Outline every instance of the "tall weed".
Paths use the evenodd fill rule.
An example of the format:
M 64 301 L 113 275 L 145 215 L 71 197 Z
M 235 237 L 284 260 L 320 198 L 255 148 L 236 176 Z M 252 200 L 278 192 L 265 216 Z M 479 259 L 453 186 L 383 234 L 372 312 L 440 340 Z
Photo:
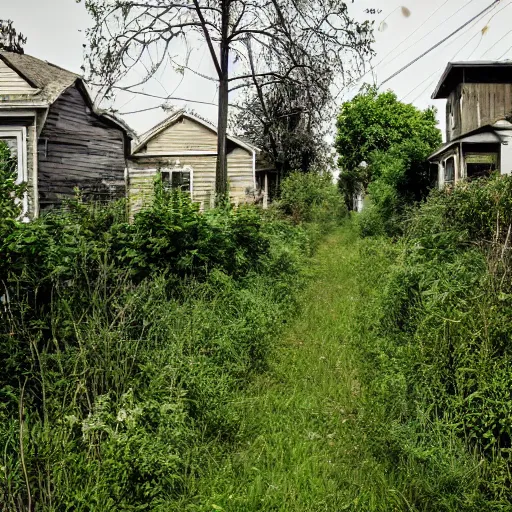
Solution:
M 404 228 L 405 236 L 394 245 L 379 239 L 365 241 L 361 279 L 376 279 L 375 260 L 391 255 L 393 263 L 390 270 L 380 275 L 381 283 L 378 294 L 367 301 L 372 306 L 361 314 L 361 321 L 371 327 L 357 340 L 363 379 L 368 390 L 361 425 L 367 431 L 376 455 L 406 472 L 411 492 L 408 500 L 413 510 L 508 510 L 512 505 L 509 492 L 511 481 L 510 452 L 512 445 L 512 352 L 509 335 L 512 327 L 510 265 L 511 222 L 509 205 L 512 200 L 512 180 L 507 177 L 496 177 L 486 181 L 474 181 L 444 192 L 436 192 L 409 216 Z

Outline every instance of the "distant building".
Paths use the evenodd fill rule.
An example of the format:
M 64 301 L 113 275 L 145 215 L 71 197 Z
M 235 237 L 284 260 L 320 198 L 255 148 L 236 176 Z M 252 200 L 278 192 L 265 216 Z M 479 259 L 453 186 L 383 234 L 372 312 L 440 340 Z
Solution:
M 125 178 L 126 160 L 129 155 L 132 132 L 123 122 L 96 109 L 80 76 L 49 63 L 24 54 L 0 51 L 0 141 L 7 143 L 17 161 L 18 180 L 28 182 L 28 190 L 23 204 L 25 217 L 36 217 L 41 210 L 61 203 L 63 199 L 73 197 L 75 188 L 79 188 L 85 196 L 101 200 L 106 200 L 126 196 Z
M 215 126 L 196 115 L 181 110 L 174 113 L 151 129 L 138 140 L 134 142 L 131 156 L 128 165 L 128 197 L 132 215 L 150 202 L 153 195 L 155 175 L 160 174 L 164 183 L 171 188 L 179 188 L 190 193 L 192 200 L 200 204 L 202 209 L 206 209 L 213 205 L 215 197 L 215 181 L 217 154 L 217 130 Z M 254 202 L 256 194 L 256 148 L 239 138 L 227 136 L 229 197 L 233 203 Z
M 429 157 L 429 161 L 437 167 L 439 188 L 462 180 L 469 180 L 488 175 L 496 170 L 504 174 L 512 174 L 512 125 L 510 121 L 512 114 L 512 62 L 475 61 L 449 63 L 432 96 L 433 99 L 446 99 L 446 142 L 442 147 Z

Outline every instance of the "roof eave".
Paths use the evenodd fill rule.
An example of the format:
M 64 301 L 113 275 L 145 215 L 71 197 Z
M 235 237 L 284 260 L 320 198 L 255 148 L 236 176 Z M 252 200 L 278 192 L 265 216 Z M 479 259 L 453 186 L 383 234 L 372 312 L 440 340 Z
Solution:
M 446 68 L 435 89 L 431 97 L 431 99 L 442 99 L 446 97 L 447 96 L 440 96 L 440 91 L 453 67 L 453 63 L 449 62 Z

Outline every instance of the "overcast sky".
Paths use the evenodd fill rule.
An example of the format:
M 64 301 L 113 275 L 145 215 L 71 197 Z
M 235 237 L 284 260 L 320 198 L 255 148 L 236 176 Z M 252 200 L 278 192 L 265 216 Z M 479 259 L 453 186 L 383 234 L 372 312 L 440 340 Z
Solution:
M 375 20 L 376 56 L 373 61 L 374 70 L 363 77 L 364 81 L 379 83 L 442 39 L 491 4 L 492 0 L 358 0 L 353 3 L 348 0 L 349 12 L 359 20 L 370 19 Z M 499 0 L 492 10 L 395 78 L 384 85 L 382 89 L 393 89 L 401 100 L 412 103 L 420 108 L 435 105 L 443 118 L 444 102 L 431 100 L 430 96 L 447 63 L 454 60 L 504 60 L 512 58 L 512 0 Z M 86 41 L 85 29 L 91 24 L 84 5 L 73 0 L 0 0 L 0 19 L 13 19 L 15 27 L 27 37 L 26 53 L 79 73 L 83 58 L 83 45 Z M 146 91 L 162 95 L 171 94 L 191 100 L 211 102 L 216 100 L 216 85 L 188 72 L 183 78 L 168 68 L 163 78 L 148 85 Z M 140 134 L 167 115 L 161 109 L 133 115 L 126 115 L 125 120 Z M 148 98 L 127 96 L 116 104 L 122 113 L 156 106 L 160 101 Z M 194 45 L 193 62 L 206 74 L 214 72 L 206 47 Z M 213 106 L 176 102 L 177 107 L 186 105 L 215 122 L 217 109 Z M 357 87 L 346 92 L 347 99 L 356 92 Z M 366 9 L 377 9 L 375 14 L 366 13 Z

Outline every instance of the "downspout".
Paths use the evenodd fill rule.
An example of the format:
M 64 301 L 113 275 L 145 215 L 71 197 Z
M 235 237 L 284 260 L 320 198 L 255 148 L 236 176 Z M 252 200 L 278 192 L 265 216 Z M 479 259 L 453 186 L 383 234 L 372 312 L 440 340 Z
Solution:
M 256 189 L 256 176 L 255 172 L 256 162 L 256 151 L 254 150 L 252 150 L 252 157 L 253 161 L 252 165 L 253 169 L 253 188 Z

